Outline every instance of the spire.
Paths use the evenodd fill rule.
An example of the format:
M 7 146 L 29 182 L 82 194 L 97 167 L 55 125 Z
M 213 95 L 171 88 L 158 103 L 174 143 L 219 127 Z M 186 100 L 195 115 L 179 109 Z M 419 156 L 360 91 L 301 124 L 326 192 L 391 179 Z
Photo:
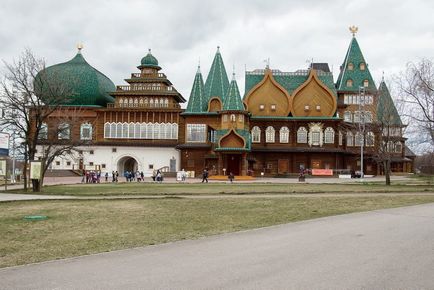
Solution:
M 235 79 L 235 71 L 233 74 L 233 78 L 231 82 L 228 90 L 227 93 L 224 98 L 223 105 L 223 110 L 244 110 L 244 108 L 239 91 L 237 83 Z
M 377 119 L 385 125 L 391 125 L 402 126 L 402 122 L 399 115 L 389 91 L 389 90 L 383 78 L 380 84 L 379 89 L 378 87 L 379 92 L 377 110 Z
M 353 35 L 343 63 L 341 67 L 340 73 L 337 80 L 336 85 L 337 90 L 345 91 L 358 92 L 360 87 L 362 86 L 366 87 L 368 90 L 375 91 L 376 87 L 358 43 L 355 34 L 359 28 L 353 26 L 349 29 Z M 367 88 L 365 85 L 365 81 L 368 81 Z
M 210 70 L 205 83 L 205 91 L 206 105 L 211 97 L 219 97 L 223 103 L 223 98 L 227 91 L 229 87 L 229 82 L 225 68 L 220 51 L 220 47 L 217 47 L 217 51 L 216 53 Z
M 198 68 L 195 77 L 189 100 L 188 99 L 188 104 L 186 110 L 186 112 L 203 112 L 206 110 L 207 102 L 205 99 L 204 88 L 204 84 L 201 72 L 200 71 L 200 65 L 199 63 Z

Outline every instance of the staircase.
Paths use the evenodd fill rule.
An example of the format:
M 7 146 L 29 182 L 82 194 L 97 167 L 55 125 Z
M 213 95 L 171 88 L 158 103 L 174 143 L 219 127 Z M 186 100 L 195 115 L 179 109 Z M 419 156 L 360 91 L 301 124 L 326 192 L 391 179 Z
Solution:
M 45 174 L 46 177 L 75 177 L 80 176 L 80 173 L 76 171 L 71 170 L 57 169 L 48 169 Z

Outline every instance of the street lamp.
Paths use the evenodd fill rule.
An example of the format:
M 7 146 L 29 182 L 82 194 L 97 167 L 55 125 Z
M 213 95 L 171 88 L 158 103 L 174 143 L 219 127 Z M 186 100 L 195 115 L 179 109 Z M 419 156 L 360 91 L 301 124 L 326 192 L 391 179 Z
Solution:
M 364 154 L 364 142 L 365 122 L 365 113 L 364 109 L 365 101 L 365 87 L 361 86 L 360 88 L 359 86 L 359 103 L 358 101 L 359 109 L 359 122 L 360 142 L 360 177 L 364 179 L 364 168 L 363 164 Z

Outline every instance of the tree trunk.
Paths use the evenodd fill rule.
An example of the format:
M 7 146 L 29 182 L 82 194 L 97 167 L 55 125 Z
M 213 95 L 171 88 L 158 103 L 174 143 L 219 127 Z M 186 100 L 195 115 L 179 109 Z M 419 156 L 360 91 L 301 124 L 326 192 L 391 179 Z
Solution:
M 384 164 L 384 170 L 386 181 L 386 185 L 389 186 L 391 185 L 390 174 L 390 160 L 388 159 L 386 160 L 385 160 L 383 164 Z
M 23 177 L 24 185 L 24 191 L 27 191 L 28 190 L 28 186 L 26 185 L 28 185 L 27 181 L 28 182 L 27 170 L 28 166 L 28 161 L 27 154 L 25 154 L 24 159 Z
M 41 185 L 40 180 L 36 179 L 32 179 L 32 182 L 33 192 L 41 192 Z

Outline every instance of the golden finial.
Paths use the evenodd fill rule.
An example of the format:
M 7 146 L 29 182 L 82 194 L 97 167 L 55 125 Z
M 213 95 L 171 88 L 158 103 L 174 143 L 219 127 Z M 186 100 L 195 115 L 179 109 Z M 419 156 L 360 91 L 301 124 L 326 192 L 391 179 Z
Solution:
M 77 48 L 80 52 L 83 48 L 83 45 L 81 42 L 77 44 Z
M 349 27 L 349 29 L 353 36 L 353 38 L 358 31 L 358 27 L 353 25 Z

